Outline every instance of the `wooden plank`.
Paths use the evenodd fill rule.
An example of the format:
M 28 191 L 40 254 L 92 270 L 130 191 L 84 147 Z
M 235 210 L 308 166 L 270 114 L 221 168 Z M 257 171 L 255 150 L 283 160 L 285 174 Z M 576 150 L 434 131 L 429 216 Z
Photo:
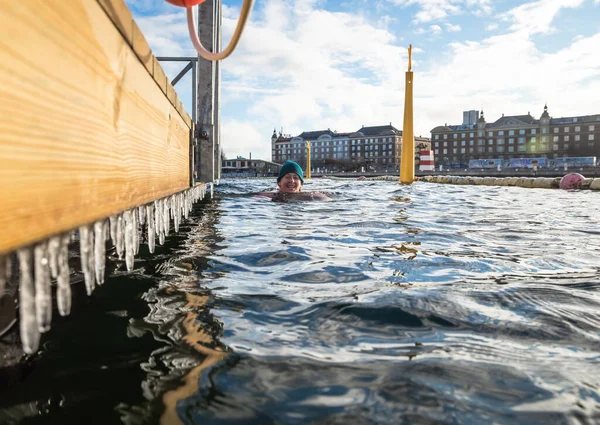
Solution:
M 133 25 L 134 23 L 132 15 L 130 11 L 123 0 L 97 0 L 98 2 L 117 28 L 121 33 L 129 45 L 133 45 Z M 52 3 L 57 0 L 53 0 L 49 2 Z
M 167 97 L 171 102 L 175 109 L 177 111 L 188 127 L 191 127 L 191 119 L 185 109 L 183 105 L 174 88 L 168 80 L 167 82 Z
M 147 41 L 141 30 L 133 18 L 128 8 L 122 0 L 97 0 L 105 11 L 113 23 L 121 32 L 133 49 L 138 58 L 142 63 L 150 74 L 154 76 L 154 68 L 158 65 L 156 81 L 170 99 L 171 103 L 180 113 L 186 122 L 187 121 L 184 115 L 188 113 L 181 111 L 178 106 L 177 97 L 177 93 L 169 93 L 168 85 L 169 81 L 160 64 L 154 57 Z
M 150 74 L 154 76 L 154 68 L 156 63 L 157 69 L 157 76 L 156 80 L 162 90 L 165 83 L 165 92 L 171 103 L 179 113 L 188 127 L 191 127 L 191 118 L 185 109 L 174 88 L 171 84 L 160 64 L 153 55 L 145 37 L 137 24 L 134 20 L 128 8 L 122 0 L 98 0 L 98 1 L 113 23 L 122 33 L 129 42 L 137 56 Z M 123 28 L 132 29 L 131 35 L 126 37 Z M 131 20 L 130 24 L 127 20 Z
M 153 72 L 154 56 L 153 56 L 150 48 L 143 34 L 135 21 L 132 22 L 133 28 L 133 48 L 138 58 L 142 63 L 152 76 Z
M 178 100 L 179 100 L 176 92 L 175 89 L 169 81 L 167 81 L 166 84 L 166 93 L 167 97 L 171 103 L 179 113 L 179 111 L 177 107 Z
M 186 123 L 187 126 L 191 128 L 192 126 L 192 119 L 185 109 L 180 99 L 178 99 L 178 101 L 177 108 Z
M 23 0 L 0 3 L 0 27 L 12 37 L 0 37 L 0 202 L 0 254 L 55 234 L 185 189 L 189 186 L 189 128 L 97 2 L 86 0 Z
M 153 58 L 153 76 L 155 81 L 166 96 L 167 93 L 167 77 L 155 56 Z
M 188 127 L 191 127 L 191 118 L 185 109 L 185 108 L 182 102 L 178 96 L 174 88 L 169 84 L 171 83 L 167 83 L 172 89 L 174 94 L 173 97 L 173 101 L 172 103 L 175 108 L 178 112 Z M 169 92 L 169 88 L 167 87 L 167 88 Z M 167 97 L 171 98 L 169 95 Z

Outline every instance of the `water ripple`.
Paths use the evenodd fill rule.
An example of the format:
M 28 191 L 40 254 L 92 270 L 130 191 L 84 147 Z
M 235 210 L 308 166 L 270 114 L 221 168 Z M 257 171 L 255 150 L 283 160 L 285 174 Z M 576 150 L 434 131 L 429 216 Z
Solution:
M 123 334 L 137 345 L 150 340 L 156 345 L 140 354 L 85 361 L 98 368 L 101 363 L 118 370 L 142 357 L 141 369 L 119 378 L 134 388 L 142 388 L 143 401 L 122 397 L 120 405 L 110 407 L 123 423 L 248 424 L 485 424 L 600 424 L 600 213 L 600 195 L 592 192 L 538 190 L 513 187 L 451 186 L 417 183 L 405 187 L 392 182 L 317 179 L 306 182 L 306 190 L 321 190 L 331 194 L 333 201 L 283 204 L 252 194 L 273 188 L 272 180 L 225 181 L 217 190 L 215 200 L 194 211 L 183 238 L 173 239 L 171 249 L 140 262 L 144 268 L 127 277 L 129 285 L 151 282 L 141 298 L 150 310 L 141 315 L 129 306 L 113 306 L 108 316 L 123 321 Z M 48 358 L 69 358 L 69 352 L 50 345 L 41 354 Z M 79 396 L 62 388 L 67 412 Z M 113 341 L 107 337 L 102 346 L 113 347 Z M 110 289 L 110 281 L 97 293 Z

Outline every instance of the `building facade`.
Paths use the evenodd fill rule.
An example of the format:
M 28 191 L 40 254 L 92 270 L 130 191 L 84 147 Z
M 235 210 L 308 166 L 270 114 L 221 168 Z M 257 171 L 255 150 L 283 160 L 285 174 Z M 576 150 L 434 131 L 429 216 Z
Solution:
M 350 170 L 365 167 L 372 169 L 384 169 L 398 166 L 400 161 L 402 142 L 402 132 L 390 124 L 381 126 L 362 127 L 355 132 L 347 133 L 339 133 L 330 129 L 318 131 L 307 131 L 293 137 L 274 132 L 271 139 L 272 153 L 272 162 L 281 163 L 291 159 L 304 167 L 306 163 L 306 142 L 310 142 L 311 150 L 311 169 L 322 168 L 336 170 Z M 422 137 L 415 137 L 415 150 L 431 149 L 431 139 Z
M 539 119 L 534 118 L 531 114 L 514 116 L 504 116 L 493 122 L 487 122 L 482 110 L 475 124 L 473 123 L 471 111 L 463 112 L 463 123 L 459 125 L 447 125 L 435 127 L 431 132 L 432 147 L 436 156 L 436 162 L 447 167 L 465 168 L 470 160 L 496 158 L 504 161 L 514 158 L 540 158 L 585 157 L 591 156 L 600 157 L 600 114 L 574 117 L 552 118 L 549 114 L 546 105 Z

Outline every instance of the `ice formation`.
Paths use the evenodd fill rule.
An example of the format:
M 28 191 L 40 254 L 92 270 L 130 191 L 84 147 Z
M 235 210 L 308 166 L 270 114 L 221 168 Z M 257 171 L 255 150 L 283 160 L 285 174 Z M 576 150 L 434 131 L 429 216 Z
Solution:
M 127 271 L 134 269 L 134 257 L 138 252 L 145 224 L 149 252 L 154 253 L 156 234 L 162 246 L 170 230 L 170 219 L 174 220 L 174 230 L 178 233 L 182 218 L 187 219 L 194 203 L 203 198 L 207 191 L 207 185 L 201 184 L 187 190 L 120 213 L 94 223 L 80 226 L 76 234 L 68 233 L 50 237 L 31 246 L 18 249 L 16 254 L 18 269 L 13 273 L 13 253 L 0 255 L 0 296 L 4 293 L 12 278 L 19 278 L 19 298 L 20 332 L 24 351 L 29 354 L 36 352 L 39 346 L 40 333 L 50 330 L 52 315 L 52 284 L 56 284 L 56 292 L 58 311 L 62 316 L 69 315 L 71 308 L 70 270 L 68 261 L 70 240 L 79 240 L 81 267 L 87 292 L 89 296 L 97 285 L 104 284 L 106 257 L 106 242 L 111 241 L 120 260 L 124 254 Z M 213 189 L 210 183 L 211 198 Z

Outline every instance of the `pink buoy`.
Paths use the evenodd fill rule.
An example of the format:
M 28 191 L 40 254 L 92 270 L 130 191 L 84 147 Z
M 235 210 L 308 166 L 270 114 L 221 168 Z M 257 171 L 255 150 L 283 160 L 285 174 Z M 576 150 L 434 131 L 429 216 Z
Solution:
M 365 176 L 362 176 L 358 177 L 357 181 L 358 180 L 365 180 Z
M 582 175 L 577 173 L 571 173 L 564 176 L 561 180 L 559 185 L 560 189 L 566 190 L 579 189 L 581 182 L 586 178 Z

